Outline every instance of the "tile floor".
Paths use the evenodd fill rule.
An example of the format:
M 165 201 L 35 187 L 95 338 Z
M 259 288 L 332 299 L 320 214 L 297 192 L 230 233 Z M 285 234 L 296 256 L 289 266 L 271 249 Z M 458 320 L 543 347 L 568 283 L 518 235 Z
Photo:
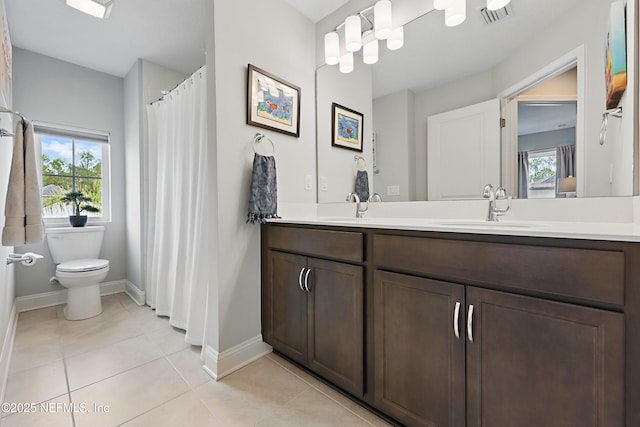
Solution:
M 280 357 L 271 354 L 256 361 L 217 382 L 211 380 L 201 367 L 200 348 L 184 343 L 184 332 L 170 326 L 166 317 L 157 317 L 149 307 L 138 307 L 125 293 L 103 297 L 103 313 L 95 318 L 74 322 L 64 319 L 61 306 L 20 313 L 4 402 L 34 405 L 35 413 L 3 413 L 1 427 L 56 426 L 199 426 L 387 426 L 385 422 Z

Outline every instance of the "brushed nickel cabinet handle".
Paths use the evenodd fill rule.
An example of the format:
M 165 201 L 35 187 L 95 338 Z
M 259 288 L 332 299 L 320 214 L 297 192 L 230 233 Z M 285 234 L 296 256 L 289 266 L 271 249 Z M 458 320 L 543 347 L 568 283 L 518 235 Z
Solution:
M 454 310 L 453 328 L 454 330 L 455 337 L 460 340 L 459 327 L 459 313 L 461 304 L 460 302 L 456 302 Z
M 302 291 L 305 291 L 304 287 L 303 289 L 302 279 L 303 273 L 305 269 L 304 267 L 303 267 L 300 272 L 299 276 L 298 281 L 299 286 Z
M 309 284 L 308 283 L 308 279 L 311 272 L 311 269 L 309 268 L 308 267 L 307 272 L 305 275 L 304 282 L 304 286 L 307 292 L 310 292 Z
M 474 307 L 473 305 L 469 305 L 469 307 L 467 319 L 467 331 L 468 337 L 470 342 L 474 343 L 473 332 L 473 317 Z

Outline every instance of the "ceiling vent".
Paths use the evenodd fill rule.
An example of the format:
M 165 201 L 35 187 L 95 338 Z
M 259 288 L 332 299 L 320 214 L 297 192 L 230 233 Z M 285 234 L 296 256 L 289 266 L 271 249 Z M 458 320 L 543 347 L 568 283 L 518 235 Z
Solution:
M 488 25 L 495 24 L 499 22 L 504 20 L 513 15 L 513 11 L 511 7 L 511 2 L 504 7 L 496 10 L 488 10 L 486 7 L 481 9 L 480 12 L 484 21 Z

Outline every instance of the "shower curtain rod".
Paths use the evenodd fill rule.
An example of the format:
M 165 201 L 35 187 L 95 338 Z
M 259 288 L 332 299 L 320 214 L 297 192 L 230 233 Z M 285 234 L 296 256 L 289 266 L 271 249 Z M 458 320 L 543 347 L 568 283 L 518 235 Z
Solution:
M 170 89 L 161 91 L 162 95 L 162 96 L 155 101 L 151 102 L 150 105 L 152 105 L 160 101 L 164 100 L 164 98 L 176 89 L 183 84 L 197 72 L 202 70 L 202 68 L 204 68 L 206 64 L 200 67 L 192 73 L 184 80 Z

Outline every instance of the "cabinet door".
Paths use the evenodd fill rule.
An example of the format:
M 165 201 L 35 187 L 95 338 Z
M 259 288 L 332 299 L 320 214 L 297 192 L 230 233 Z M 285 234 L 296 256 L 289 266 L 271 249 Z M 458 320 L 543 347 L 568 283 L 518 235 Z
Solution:
M 467 291 L 467 303 L 474 306 L 472 329 L 474 342 L 467 342 L 468 427 L 515 427 L 624 426 L 624 329 L 623 314 L 469 287 Z
M 408 426 L 465 426 L 465 346 L 463 320 L 465 303 L 463 286 L 432 280 L 380 271 L 376 271 L 374 280 L 375 386 L 375 406 Z M 460 303 L 457 329 L 454 325 L 456 303 Z
M 269 265 L 267 285 L 267 305 L 269 312 L 269 332 L 265 340 L 280 352 L 301 363 L 306 363 L 307 359 L 307 293 L 300 288 L 299 281 L 301 272 L 306 266 L 306 257 L 273 251 L 269 251 L 268 261 Z
M 364 368 L 363 362 L 364 336 L 364 287 L 362 267 L 341 263 L 309 258 L 308 263 L 311 272 L 308 283 L 310 288 L 309 321 L 309 368 L 343 389 L 358 397 L 362 397 Z

